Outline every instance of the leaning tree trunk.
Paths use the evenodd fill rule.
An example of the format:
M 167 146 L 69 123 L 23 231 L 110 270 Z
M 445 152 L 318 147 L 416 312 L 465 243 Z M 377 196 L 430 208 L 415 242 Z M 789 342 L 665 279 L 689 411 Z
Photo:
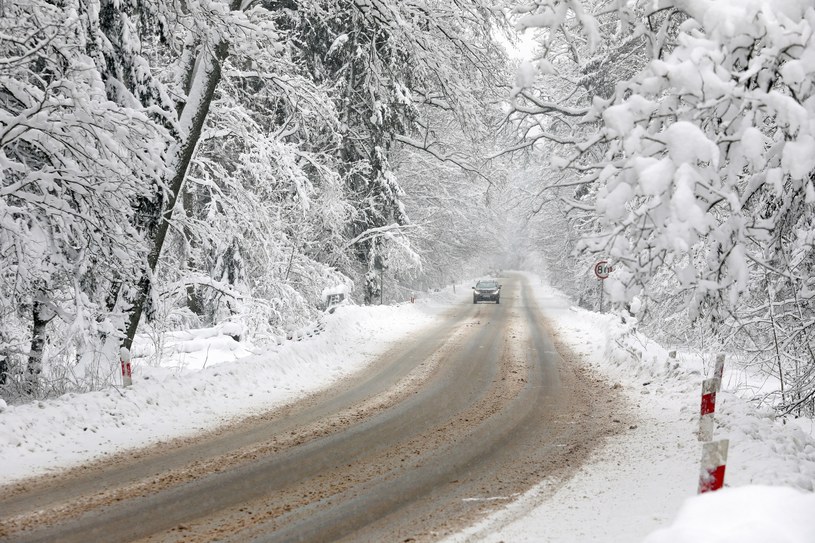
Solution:
M 180 116 L 179 123 L 182 130 L 181 139 L 177 144 L 169 165 L 167 184 L 169 188 L 166 204 L 160 209 L 154 211 L 159 214 L 156 226 L 149 237 L 150 247 L 146 265 L 136 287 L 135 294 L 128 300 L 130 307 L 127 317 L 127 324 L 122 346 L 130 350 L 134 338 L 151 289 L 151 280 L 156 270 L 176 202 L 179 196 L 203 128 L 216 89 L 222 77 L 221 66 L 228 54 L 228 43 L 222 40 L 216 47 L 212 55 L 207 48 L 202 49 L 200 61 L 197 65 L 192 67 L 191 90 Z M 230 7 L 234 10 L 239 8 L 241 2 L 234 0 Z

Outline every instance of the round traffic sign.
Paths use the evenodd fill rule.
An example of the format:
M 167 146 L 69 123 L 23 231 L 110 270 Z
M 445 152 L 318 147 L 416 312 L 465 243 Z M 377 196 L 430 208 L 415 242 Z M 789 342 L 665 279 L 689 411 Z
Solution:
M 605 260 L 601 260 L 596 263 L 594 267 L 594 272 L 598 279 L 603 280 L 609 277 L 610 273 L 613 271 L 613 267 Z

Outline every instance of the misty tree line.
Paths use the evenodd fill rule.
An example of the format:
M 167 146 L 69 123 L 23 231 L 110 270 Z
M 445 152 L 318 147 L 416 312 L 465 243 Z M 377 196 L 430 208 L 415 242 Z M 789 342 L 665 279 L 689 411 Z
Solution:
M 356 285 L 355 296 L 368 304 L 383 299 L 381 279 L 388 273 L 394 285 L 389 300 L 421 270 L 421 254 L 432 244 L 446 256 L 423 273 L 440 279 L 466 257 L 457 241 L 442 247 L 432 229 L 444 227 L 457 200 L 477 201 L 478 185 L 487 186 L 477 151 L 491 138 L 486 112 L 496 104 L 507 63 L 492 34 L 501 23 L 480 0 L 328 0 L 133 1 L 95 0 L 11 0 L 0 3 L 0 260 L 0 373 L 5 397 L 39 396 L 102 386 L 114 378 L 120 347 L 131 348 L 137 333 L 239 320 L 247 332 L 259 336 L 282 333 L 316 315 L 322 290 L 339 284 Z M 395 163 L 415 178 L 412 204 L 425 221 L 422 228 L 411 221 Z

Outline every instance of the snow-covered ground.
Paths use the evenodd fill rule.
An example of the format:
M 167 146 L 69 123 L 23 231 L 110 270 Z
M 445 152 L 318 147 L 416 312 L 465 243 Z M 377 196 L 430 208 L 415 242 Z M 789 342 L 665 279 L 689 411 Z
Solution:
M 815 440 L 811 424 L 784 424 L 737 395 L 745 376 L 726 366 L 723 391 L 718 395 L 716 438 L 730 438 L 725 491 L 696 497 L 701 447 L 696 438 L 701 380 L 711 372 L 713 354 L 703 357 L 681 352 L 669 365 L 667 351 L 636 332 L 634 322 L 578 309 L 534 275 L 529 276 L 539 302 L 560 333 L 591 366 L 630 398 L 636 421 L 600 447 L 572 480 L 544 480 L 532 490 L 473 528 L 449 539 L 450 543 L 465 541 L 596 542 L 806 542 L 815 542 Z M 136 364 L 133 387 L 63 397 L 30 405 L 0 406 L 0 480 L 6 483 L 97 458 L 128 448 L 187 435 L 287 402 L 359 370 L 391 342 L 423 326 L 430 326 L 447 301 L 468 299 L 471 291 L 461 287 L 456 295 L 448 293 L 395 307 L 342 307 L 324 319 L 322 334 L 287 341 L 263 354 L 252 354 L 253 347 L 231 341 L 228 330 L 193 331 L 165 338 L 160 366 Z
M 0 482 L 5 483 L 75 465 L 126 449 L 152 444 L 222 426 L 231 420 L 267 410 L 323 388 L 361 369 L 393 341 L 421 327 L 431 325 L 449 297 L 442 293 L 414 304 L 366 307 L 343 305 L 324 317 L 319 333 L 314 333 L 317 325 L 293 332 L 292 339 L 281 338 L 279 345 L 267 347 L 261 355 L 250 345 L 234 341 L 228 334 L 234 330 L 218 328 L 171 333 L 163 337 L 159 348 L 144 336 L 133 345 L 133 385 L 83 394 L 68 394 L 58 398 L 29 404 L 8 406 L 0 399 Z M 144 363 L 149 358 L 155 365 Z

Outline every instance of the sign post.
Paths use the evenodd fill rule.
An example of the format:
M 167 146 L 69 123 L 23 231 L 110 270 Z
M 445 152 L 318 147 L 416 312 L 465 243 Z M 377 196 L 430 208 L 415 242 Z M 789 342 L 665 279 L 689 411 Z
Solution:
M 600 282 L 599 285 L 600 290 L 599 295 L 599 312 L 603 312 L 603 296 L 604 290 L 603 285 L 603 281 L 608 278 L 613 269 L 612 265 L 609 265 L 607 260 L 599 260 L 594 266 L 594 273 Z

